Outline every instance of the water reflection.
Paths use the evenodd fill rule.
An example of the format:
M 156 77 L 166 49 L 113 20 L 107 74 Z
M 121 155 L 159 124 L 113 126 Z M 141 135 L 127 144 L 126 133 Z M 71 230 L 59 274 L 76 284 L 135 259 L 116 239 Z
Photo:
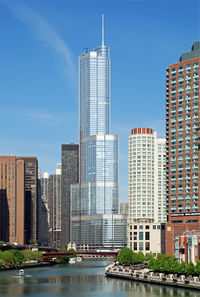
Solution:
M 70 265 L 31 269 L 27 270 L 27 273 L 32 275 L 32 278 L 18 279 L 12 277 L 14 273 L 13 271 L 5 272 L 0 272 L 0 297 L 10 296 L 52 297 L 50 296 L 59 297 L 63 296 L 78 297 L 101 297 L 105 295 L 105 297 L 157 297 L 155 296 L 164 297 L 199 297 L 200 293 L 197 291 L 188 290 L 177 288 L 147 284 L 147 283 L 136 282 L 104 277 L 104 269 L 108 262 L 83 261 L 80 265 Z

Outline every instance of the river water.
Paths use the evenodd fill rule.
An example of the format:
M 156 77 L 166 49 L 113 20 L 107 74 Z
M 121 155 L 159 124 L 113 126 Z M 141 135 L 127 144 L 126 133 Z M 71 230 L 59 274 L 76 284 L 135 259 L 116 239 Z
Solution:
M 11 297 L 17 296 L 40 297 L 59 297 L 63 296 L 74 297 L 200 297 L 200 292 L 191 290 L 149 284 L 105 277 L 105 267 L 111 263 L 108 261 L 97 261 L 85 260 L 79 263 L 44 267 L 30 269 L 26 269 L 25 273 L 31 276 L 24 279 L 21 279 L 14 277 L 18 272 L 13 270 L 9 271 L 0 272 L 0 297 L 10 296 Z

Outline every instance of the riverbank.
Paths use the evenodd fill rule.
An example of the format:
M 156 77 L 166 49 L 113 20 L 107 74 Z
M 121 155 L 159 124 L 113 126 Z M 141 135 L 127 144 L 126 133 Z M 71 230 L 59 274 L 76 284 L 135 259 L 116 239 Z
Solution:
M 48 262 L 32 263 L 28 263 L 15 266 L 13 266 L 1 267 L 0 270 L 1 271 L 13 270 L 20 269 L 32 268 L 37 267 L 41 267 L 53 265 L 62 264 L 66 264 L 69 262 L 55 262 L 51 261 L 53 262 Z
M 108 266 L 107 265 L 105 275 L 108 277 L 112 277 L 125 279 L 133 281 L 137 281 L 144 282 L 161 285 L 165 285 L 169 286 L 185 288 L 190 289 L 200 290 L 200 281 L 199 277 L 195 277 L 187 278 L 183 275 L 177 277 L 172 274 L 164 275 L 166 274 L 160 273 L 155 273 L 147 269 L 139 270 L 135 270 L 128 268 L 124 268 L 123 266 L 119 265 L 112 264 Z

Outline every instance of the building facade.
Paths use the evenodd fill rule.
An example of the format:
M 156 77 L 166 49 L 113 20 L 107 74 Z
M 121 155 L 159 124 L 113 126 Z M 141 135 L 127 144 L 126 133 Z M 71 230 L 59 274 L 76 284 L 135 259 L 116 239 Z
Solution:
M 145 254 L 152 252 L 154 256 L 155 256 L 161 253 L 165 253 L 165 224 L 159 223 L 155 223 L 153 219 L 147 219 L 140 218 L 142 219 L 136 219 L 131 223 L 129 225 L 128 246 L 136 253 L 140 251 L 144 253 Z
M 128 218 L 128 210 L 129 206 L 128 202 L 121 202 L 120 205 L 120 214 L 126 215 Z
M 25 234 L 24 229 L 25 217 L 24 219 L 25 211 L 25 190 L 24 186 L 25 182 L 24 169 L 24 160 L 17 160 L 15 156 L 0 156 L 0 172 L 1 176 L 0 189 L 0 240 L 6 242 L 16 242 L 20 244 L 25 244 Z
M 25 188 L 25 215 L 24 213 L 25 219 L 25 243 L 29 243 L 31 239 L 36 240 L 38 239 L 38 161 L 36 157 L 16 157 L 18 161 L 19 160 L 23 160 L 24 162 Z
M 61 189 L 62 187 L 61 196 L 61 211 L 62 241 L 62 247 L 66 247 L 70 241 L 70 188 L 71 184 L 75 184 L 79 182 L 79 145 L 77 144 L 63 144 L 61 150 L 61 161 L 62 159 L 61 168 L 61 173 L 62 171 L 61 180 Z
M 183 261 L 187 264 L 189 264 L 191 262 L 196 265 L 198 260 L 200 259 L 200 230 L 196 231 L 195 230 L 193 231 L 186 231 L 181 234 L 183 235 L 176 236 L 175 239 L 175 259 L 177 260 L 181 263 Z
M 61 248 L 61 164 L 59 164 L 61 163 L 57 164 L 56 174 L 52 175 L 49 176 L 48 187 L 48 197 L 49 217 L 49 238 L 50 242 L 49 243 L 51 247 L 60 248 Z
M 175 238 L 182 235 L 186 231 L 200 230 L 200 202 L 199 198 L 200 176 L 200 169 L 199 162 L 200 158 L 199 141 L 200 132 L 199 128 L 200 108 L 200 97 L 199 92 L 200 86 L 199 82 L 200 46 L 200 42 L 195 42 L 189 53 L 182 54 L 178 63 L 170 65 L 167 70 L 166 81 L 166 127 L 167 149 L 167 172 L 168 192 L 167 196 L 168 204 L 168 221 L 166 229 L 166 252 L 170 254 L 175 254 Z
M 162 223 L 166 222 L 166 172 L 165 174 L 166 160 L 165 139 L 158 139 L 156 133 L 150 128 L 136 128 L 131 130 L 131 134 L 129 137 L 129 222 L 139 218 L 148 218 L 152 219 L 156 222 Z
M 49 176 L 48 172 L 44 172 L 44 173 L 42 178 L 38 178 L 38 240 L 39 244 L 43 245 L 44 246 L 48 246 L 49 242 L 49 217 L 48 198 L 48 184 Z
M 28 244 L 31 239 L 37 239 L 37 214 L 38 186 L 37 182 L 38 176 L 38 163 L 36 157 L 27 157 L 5 156 L 0 156 L 1 176 L 0 192 L 1 196 L 0 201 L 1 223 L 0 228 L 1 240 L 5 241 L 16 242 L 22 244 Z
M 128 246 L 135 251 L 143 251 L 145 254 L 151 251 L 155 254 L 163 252 L 164 248 L 163 236 L 164 232 L 164 224 L 167 218 L 166 213 L 166 158 L 165 139 L 158 139 L 156 133 L 150 128 L 136 128 L 131 130 L 131 134 L 129 137 L 129 204 L 128 227 Z M 143 233 L 142 229 L 146 229 L 145 233 Z
M 72 223 L 71 230 L 76 226 L 79 231 L 75 233 L 79 235 L 78 246 L 86 246 L 89 248 L 103 248 L 107 246 L 107 242 L 113 242 L 112 234 L 109 225 L 107 229 L 103 227 L 104 215 L 113 215 L 118 213 L 118 137 L 110 134 L 110 52 L 108 47 L 104 45 L 104 32 L 102 29 L 102 45 L 90 52 L 86 52 L 79 57 L 79 89 L 80 111 L 80 171 L 79 184 L 72 187 L 71 205 Z M 100 240 L 98 244 L 95 244 L 96 240 L 95 237 L 99 230 L 105 230 L 105 233 L 99 235 Z M 71 242 L 78 241 L 72 231 Z M 93 231 L 90 235 L 91 229 Z

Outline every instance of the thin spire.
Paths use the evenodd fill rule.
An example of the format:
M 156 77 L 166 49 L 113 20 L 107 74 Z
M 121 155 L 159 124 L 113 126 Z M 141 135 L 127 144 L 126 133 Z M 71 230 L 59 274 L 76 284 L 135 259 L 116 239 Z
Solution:
M 102 14 L 102 46 L 104 46 L 104 14 Z

